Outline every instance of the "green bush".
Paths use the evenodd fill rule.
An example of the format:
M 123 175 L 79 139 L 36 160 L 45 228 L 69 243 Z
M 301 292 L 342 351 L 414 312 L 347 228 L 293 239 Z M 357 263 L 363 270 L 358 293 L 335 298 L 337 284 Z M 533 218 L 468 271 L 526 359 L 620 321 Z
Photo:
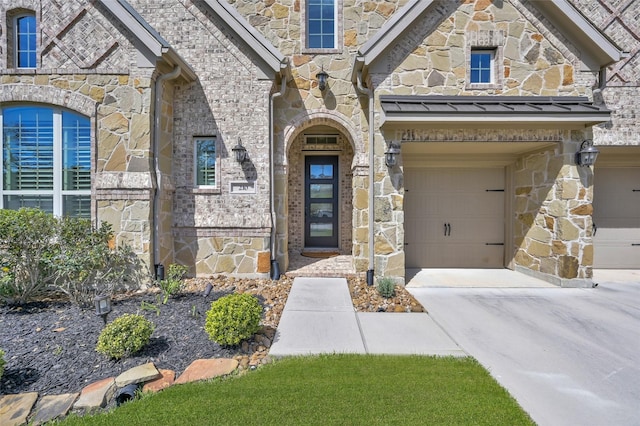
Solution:
M 124 314 L 105 327 L 99 336 L 96 351 L 115 359 L 120 359 L 126 356 L 136 353 L 149 343 L 150 338 L 155 328 L 154 324 L 141 315 L 128 314 Z
M 183 278 L 186 273 L 188 268 L 185 266 L 177 264 L 171 264 L 169 266 L 167 274 L 165 279 L 159 281 L 158 284 L 161 289 L 163 298 L 162 303 L 165 304 L 168 302 L 169 297 L 175 294 L 182 289 L 183 285 Z
M 392 279 L 388 277 L 383 277 L 385 278 L 380 278 L 377 282 L 376 286 L 377 290 L 382 297 L 387 298 L 393 297 L 395 293 L 395 284 Z
M 37 209 L 23 208 L 19 210 L 0 210 L 0 299 L 12 303 L 23 303 L 40 294 L 44 293 L 47 288 L 55 280 L 55 270 L 52 266 L 51 261 L 55 256 L 59 248 L 56 240 L 57 228 L 57 222 L 54 216 Z
M 0 378 L 2 377 L 4 370 L 5 363 L 6 363 L 4 359 L 4 351 L 0 349 Z
M 208 334 L 210 339 L 224 346 L 231 346 L 238 345 L 241 341 L 250 337 L 258 331 L 262 313 L 262 308 L 256 297 L 246 293 L 241 294 L 233 294 L 225 296 L 213 302 L 210 309 L 208 310 L 205 325 L 205 330 Z
M 113 234 L 109 224 L 104 223 L 99 227 L 94 227 L 90 220 L 77 218 L 57 218 L 38 209 L 23 208 L 19 210 L 0 210 L 0 301 L 12 303 L 23 303 L 46 292 L 61 292 L 67 295 L 71 302 L 80 305 L 91 305 L 96 294 L 110 294 L 115 288 L 123 285 L 126 280 L 137 282 L 140 261 L 128 247 L 113 247 Z

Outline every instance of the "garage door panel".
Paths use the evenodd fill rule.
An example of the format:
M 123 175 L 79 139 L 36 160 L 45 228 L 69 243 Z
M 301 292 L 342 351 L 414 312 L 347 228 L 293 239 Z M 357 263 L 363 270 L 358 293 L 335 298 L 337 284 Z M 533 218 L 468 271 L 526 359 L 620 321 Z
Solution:
M 405 187 L 407 191 L 405 201 L 405 218 L 406 266 L 415 268 L 430 267 L 449 267 L 490 268 L 503 267 L 504 246 L 487 244 L 503 244 L 504 236 L 504 169 L 424 169 L 405 169 Z
M 594 268 L 603 268 L 635 269 L 640 268 L 640 247 L 633 244 L 640 244 L 640 190 L 640 168 L 596 168 L 594 175 L 593 221 L 597 228 L 594 238 Z

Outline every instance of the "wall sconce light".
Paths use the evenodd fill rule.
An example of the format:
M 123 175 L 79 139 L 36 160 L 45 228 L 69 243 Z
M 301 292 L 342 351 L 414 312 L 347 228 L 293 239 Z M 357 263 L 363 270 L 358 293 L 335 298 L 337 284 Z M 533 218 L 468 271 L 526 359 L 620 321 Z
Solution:
M 580 147 L 579 151 L 576 152 L 576 164 L 580 166 L 593 166 L 599 153 L 599 150 L 593 146 L 593 141 L 589 139 L 583 141 Z
M 324 70 L 322 65 L 321 71 L 316 76 L 318 80 L 318 86 L 321 91 L 325 90 L 327 86 L 327 81 L 329 76 Z
M 105 325 L 106 325 L 107 321 L 107 316 L 112 310 L 111 304 L 111 300 L 109 295 L 97 295 L 94 299 L 95 309 L 96 307 L 96 312 L 95 312 L 97 316 L 101 316 Z
M 397 156 L 400 154 L 401 150 L 400 144 L 392 141 L 389 145 L 388 149 L 385 153 L 385 163 L 389 168 L 394 167 L 397 163 Z
M 239 163 L 243 163 L 247 158 L 247 153 L 246 149 L 242 146 L 240 137 L 239 139 L 238 137 L 238 141 L 237 145 L 232 148 L 232 150 L 235 156 L 236 161 Z

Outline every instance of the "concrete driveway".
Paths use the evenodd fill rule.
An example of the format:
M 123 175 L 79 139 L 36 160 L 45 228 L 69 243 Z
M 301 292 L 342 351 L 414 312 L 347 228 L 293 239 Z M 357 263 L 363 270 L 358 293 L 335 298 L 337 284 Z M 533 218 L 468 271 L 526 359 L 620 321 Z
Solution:
M 462 349 L 482 363 L 501 384 L 508 390 L 539 425 L 640 425 L 640 281 L 623 281 L 596 275 L 597 288 L 588 289 L 570 289 L 542 287 L 532 288 L 476 288 L 408 287 L 409 291 L 425 306 L 431 316 L 453 339 Z

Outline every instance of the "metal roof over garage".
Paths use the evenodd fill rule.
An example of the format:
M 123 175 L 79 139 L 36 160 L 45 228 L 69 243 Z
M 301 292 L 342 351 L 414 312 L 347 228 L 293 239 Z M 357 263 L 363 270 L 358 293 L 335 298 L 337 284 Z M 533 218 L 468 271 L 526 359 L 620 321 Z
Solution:
M 576 125 L 589 126 L 608 121 L 611 113 L 604 104 L 595 104 L 586 97 L 530 97 L 508 96 L 442 96 L 438 95 L 422 96 L 381 95 L 380 100 L 384 115 L 383 124 L 418 123 L 440 124 L 449 123 L 484 123 L 495 124 L 502 123 L 509 124 L 540 123 Z

